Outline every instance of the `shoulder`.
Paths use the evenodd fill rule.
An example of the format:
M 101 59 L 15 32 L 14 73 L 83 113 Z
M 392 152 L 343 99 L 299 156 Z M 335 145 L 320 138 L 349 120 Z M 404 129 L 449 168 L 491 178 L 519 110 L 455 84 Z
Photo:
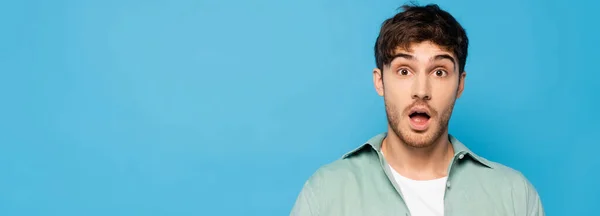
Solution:
M 326 191 L 329 190 L 334 190 L 345 184 L 359 182 L 363 176 L 369 172 L 373 172 L 372 166 L 378 163 L 377 157 L 369 154 L 376 154 L 369 152 L 363 152 L 363 153 L 347 157 L 340 158 L 334 161 L 324 165 L 319 168 L 310 176 L 305 183 L 313 188 L 319 188 Z
M 306 180 L 293 208 L 291 215 L 313 215 L 327 211 L 327 206 L 323 203 L 331 204 L 339 201 L 339 194 L 351 193 L 352 189 L 358 184 L 364 183 L 364 175 L 360 174 L 365 172 L 363 164 L 367 158 L 360 155 L 347 158 L 341 158 L 320 167 Z
M 377 151 L 369 143 L 363 144 L 333 161 L 319 167 L 306 182 L 308 184 L 317 187 L 330 184 L 339 186 L 343 183 L 349 184 L 350 183 L 354 183 L 361 180 L 364 176 L 377 171 L 377 167 L 381 165 Z M 332 186 L 327 188 L 337 188 Z
M 524 174 L 518 170 L 498 162 L 490 160 L 475 153 L 468 148 L 460 141 L 456 137 L 449 135 L 450 140 L 454 148 L 460 155 L 460 159 L 467 157 L 467 156 L 473 160 L 461 160 L 461 167 L 467 170 L 468 178 L 474 180 L 473 182 L 491 190 L 500 189 L 504 192 L 507 192 L 506 189 L 511 189 L 511 193 L 516 196 L 537 197 L 537 192 L 530 181 L 526 178 Z
M 374 172 L 378 172 L 376 168 L 379 164 L 379 159 L 376 152 L 371 148 L 364 147 L 353 151 L 351 155 L 347 154 L 335 160 L 323 165 L 313 172 L 311 176 L 305 181 L 304 190 L 314 191 L 315 195 L 319 195 L 319 197 L 327 197 L 331 194 L 335 194 L 344 189 L 361 184 L 365 183 L 365 178 L 369 176 Z
M 494 161 L 486 160 L 491 169 L 486 169 L 485 171 L 486 179 L 490 184 L 497 188 L 502 188 L 512 201 L 516 210 L 522 211 L 523 215 L 543 215 L 543 211 L 540 197 L 535 187 L 527 177 L 520 171 L 512 167 Z
M 503 164 L 498 162 L 487 160 L 488 163 L 492 169 L 488 169 L 493 178 L 500 180 L 501 183 L 506 184 L 506 186 L 510 186 L 514 190 L 518 192 L 529 193 L 535 193 L 537 194 L 536 190 L 532 184 L 524 174 L 520 171 L 512 167 Z

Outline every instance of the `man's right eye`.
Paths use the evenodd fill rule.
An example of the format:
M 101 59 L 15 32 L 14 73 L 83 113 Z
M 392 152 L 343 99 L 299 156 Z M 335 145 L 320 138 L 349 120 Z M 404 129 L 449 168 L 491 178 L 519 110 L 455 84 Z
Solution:
M 410 74 L 410 73 L 407 69 L 403 68 L 402 68 L 398 70 L 399 75 L 405 76 Z

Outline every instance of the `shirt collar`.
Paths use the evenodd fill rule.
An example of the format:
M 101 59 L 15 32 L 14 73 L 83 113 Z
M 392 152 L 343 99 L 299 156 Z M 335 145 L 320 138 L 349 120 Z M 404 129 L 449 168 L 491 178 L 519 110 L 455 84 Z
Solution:
M 468 156 L 472 159 L 489 168 L 492 168 L 492 163 L 486 159 L 477 155 L 466 147 L 466 146 L 455 137 L 449 134 L 448 136 L 449 140 L 453 147 L 454 151 L 454 157 L 464 157 Z M 365 143 L 357 148 L 347 153 L 342 156 L 343 159 L 348 158 L 352 156 L 361 152 L 362 150 L 370 148 L 375 150 L 380 153 L 381 149 L 381 146 L 384 139 L 387 135 L 387 131 L 376 135 L 371 138 Z

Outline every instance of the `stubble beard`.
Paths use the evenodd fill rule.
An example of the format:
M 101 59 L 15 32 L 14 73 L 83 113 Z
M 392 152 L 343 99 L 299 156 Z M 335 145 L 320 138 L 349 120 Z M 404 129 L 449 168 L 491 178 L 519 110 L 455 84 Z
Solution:
M 436 113 L 430 118 L 435 122 L 431 122 L 433 127 L 428 128 L 428 130 L 424 132 L 414 132 L 411 128 L 401 127 L 400 122 L 402 118 L 408 118 L 408 111 L 413 105 L 409 106 L 402 112 L 395 106 L 384 99 L 387 117 L 389 125 L 395 134 L 400 140 L 403 143 L 414 148 L 424 148 L 432 146 L 444 133 L 447 130 L 455 102 L 453 103 L 440 113 L 430 107 L 431 112 Z

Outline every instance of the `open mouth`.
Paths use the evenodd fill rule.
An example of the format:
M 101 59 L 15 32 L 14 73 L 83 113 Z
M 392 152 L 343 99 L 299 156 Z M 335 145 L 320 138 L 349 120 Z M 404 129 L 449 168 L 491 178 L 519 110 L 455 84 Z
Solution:
M 416 108 L 418 109 L 413 109 L 411 113 L 409 115 L 410 121 L 410 125 L 413 130 L 420 131 L 424 131 L 428 129 L 431 117 L 427 109 L 420 109 Z
M 409 116 L 411 119 L 417 123 L 422 123 L 427 122 L 430 118 L 429 114 L 425 113 L 427 112 L 418 111 L 414 111 L 416 112 L 412 112 Z

